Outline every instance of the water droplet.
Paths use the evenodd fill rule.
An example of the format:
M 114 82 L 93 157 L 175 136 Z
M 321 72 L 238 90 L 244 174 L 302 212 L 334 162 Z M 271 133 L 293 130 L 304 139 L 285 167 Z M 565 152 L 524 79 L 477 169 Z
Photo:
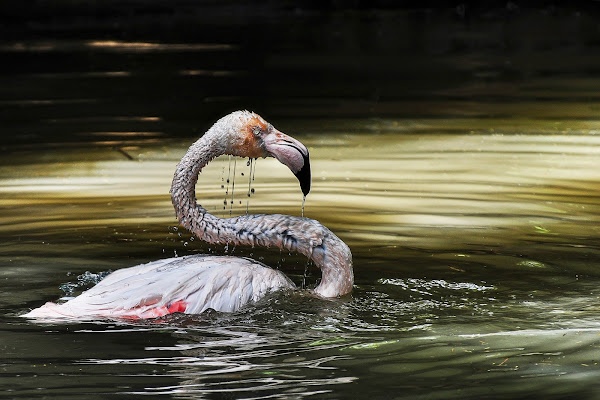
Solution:
M 250 166 L 251 163 L 250 159 L 249 159 L 246 164 L 246 166 Z
M 251 194 L 253 194 L 255 193 L 255 189 L 253 188 L 251 188 L 251 192 L 250 190 Z
M 186 247 L 188 246 L 188 242 L 184 242 L 183 244 L 185 248 Z
M 225 188 L 224 187 L 224 185 L 221 185 L 221 189 Z
M 241 176 L 245 176 L 245 175 L 242 171 Z
M 306 199 L 306 195 L 303 196 L 302 205 L 302 214 L 301 212 L 302 217 L 304 217 L 305 205 Z

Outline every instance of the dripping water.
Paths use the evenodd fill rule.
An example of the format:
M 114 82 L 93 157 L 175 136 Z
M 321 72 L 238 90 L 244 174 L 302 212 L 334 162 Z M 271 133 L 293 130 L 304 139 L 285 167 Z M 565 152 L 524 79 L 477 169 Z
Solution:
M 225 167 L 223 164 L 221 171 L 221 189 L 225 189 Z M 223 207 L 225 210 L 225 205 Z M 223 212 L 223 217 L 225 216 Z
M 225 197 L 223 201 L 223 217 L 225 217 L 226 210 L 227 206 L 227 201 L 229 190 L 229 186 L 231 179 L 231 163 L 232 157 L 233 156 L 229 155 L 228 168 L 228 173 L 226 183 Z M 224 167 L 223 169 L 223 174 L 224 172 Z M 223 189 L 223 184 L 222 187 Z
M 231 165 L 232 157 L 233 156 L 229 155 L 228 168 L 228 174 L 226 182 L 227 184 L 226 190 L 225 194 L 227 195 L 229 191 L 229 186 L 231 175 Z
M 256 161 L 256 159 L 249 158 L 249 159 L 246 165 L 250 167 L 250 171 L 248 181 L 248 188 L 246 204 L 246 214 L 250 213 L 249 212 L 249 201 L 251 196 L 255 191 L 253 187 L 252 189 L 252 183 L 254 180 Z
M 232 214 L 232 210 L 234 201 L 234 197 L 235 177 L 237 161 L 237 158 L 235 158 L 233 159 L 234 163 L 233 172 L 233 176 L 231 188 L 231 197 L 229 213 L 230 217 Z
M 282 260 L 284 259 L 283 256 L 283 251 L 280 247 L 279 252 L 280 253 L 279 257 L 277 261 L 276 268 L 277 270 L 281 270 L 282 268 Z
M 306 196 L 306 195 L 303 196 L 302 205 L 301 216 L 304 217 L 305 206 Z
M 225 196 L 223 202 L 223 217 L 226 217 L 227 206 L 229 205 L 229 216 L 232 216 L 235 199 L 235 182 L 237 167 L 237 159 L 233 156 L 229 156 L 229 162 L 228 166 L 227 179 L 225 179 L 225 166 L 222 170 L 222 179 L 221 189 L 225 189 Z M 246 166 L 250 167 L 248 172 L 242 172 L 240 174 L 243 178 L 248 173 L 248 188 L 246 202 L 246 214 L 249 214 L 249 200 L 255 192 L 255 188 L 251 187 L 255 179 L 256 164 L 257 158 L 249 158 L 247 161 Z M 238 202 L 240 206 L 244 203 L 240 199 Z M 233 161 L 233 168 L 232 165 L 232 159 Z
M 302 285 L 301 289 L 306 289 L 307 285 L 306 280 L 308 276 L 309 269 L 310 263 L 311 262 L 310 258 L 307 258 L 305 265 L 303 276 Z

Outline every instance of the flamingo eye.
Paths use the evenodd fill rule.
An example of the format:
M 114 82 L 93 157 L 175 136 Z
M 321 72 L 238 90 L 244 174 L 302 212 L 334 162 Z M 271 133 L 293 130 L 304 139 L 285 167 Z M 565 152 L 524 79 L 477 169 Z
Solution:
M 260 127 L 259 126 L 255 126 L 253 127 L 252 128 L 252 132 L 255 136 L 259 136 L 260 135 L 262 131 Z

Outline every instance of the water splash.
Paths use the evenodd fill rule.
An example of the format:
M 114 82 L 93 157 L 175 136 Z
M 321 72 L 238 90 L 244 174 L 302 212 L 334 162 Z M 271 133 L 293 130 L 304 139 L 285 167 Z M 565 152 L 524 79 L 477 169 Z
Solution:
M 111 270 L 97 273 L 93 273 L 89 271 L 84 272 L 84 273 L 77 276 L 77 282 L 72 282 L 64 283 L 59 287 L 64 293 L 63 299 L 73 297 L 76 292 L 81 290 L 82 291 L 92 287 L 98 283 L 113 271 Z

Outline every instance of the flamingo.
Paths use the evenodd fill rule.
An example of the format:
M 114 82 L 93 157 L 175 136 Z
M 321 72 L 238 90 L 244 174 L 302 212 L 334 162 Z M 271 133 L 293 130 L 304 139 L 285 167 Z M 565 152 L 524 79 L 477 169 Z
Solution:
M 196 201 L 195 188 L 199 173 L 212 159 L 223 154 L 254 158 L 274 157 L 289 168 L 297 177 L 304 195 L 310 191 L 311 179 L 309 152 L 302 143 L 276 129 L 257 114 L 246 111 L 236 111 L 218 120 L 202 137 L 192 144 L 177 166 L 172 182 L 171 197 L 180 224 L 207 243 L 275 247 L 304 254 L 321 269 L 321 281 L 312 291 L 315 295 L 327 298 L 342 296 L 351 292 L 354 281 L 351 252 L 348 246 L 327 228 L 317 221 L 308 218 L 277 214 L 249 214 L 228 218 L 221 218 L 211 214 Z M 250 303 L 255 302 L 272 292 L 285 289 L 296 289 L 294 283 L 284 274 L 252 259 L 229 256 L 191 255 L 160 260 L 115 271 L 90 289 L 62 304 L 49 302 L 23 315 L 28 318 L 60 318 L 83 319 L 106 318 L 141 319 L 157 318 L 175 312 L 195 314 L 211 309 L 222 312 L 233 312 Z

